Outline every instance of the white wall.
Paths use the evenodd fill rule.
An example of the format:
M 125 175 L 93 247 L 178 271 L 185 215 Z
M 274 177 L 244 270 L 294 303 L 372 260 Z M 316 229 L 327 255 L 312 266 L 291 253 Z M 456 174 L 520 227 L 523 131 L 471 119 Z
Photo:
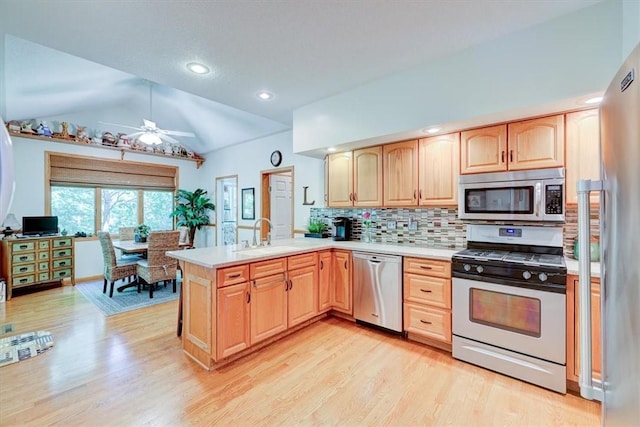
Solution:
M 620 64 L 621 50 L 621 0 L 609 0 L 555 20 L 530 28 L 387 77 L 300 108 L 294 111 L 293 152 L 302 153 L 326 147 L 419 129 L 430 125 L 463 122 L 503 112 L 508 112 L 604 90 Z
M 203 167 L 203 177 L 200 185 L 211 193 L 215 194 L 215 178 L 230 175 L 238 175 L 238 189 L 255 187 L 256 220 L 260 215 L 261 197 L 261 171 L 274 169 L 270 162 L 271 153 L 275 150 L 281 150 L 283 157 L 280 167 L 294 166 L 294 229 L 305 229 L 311 206 L 302 205 L 303 201 L 303 187 L 308 185 L 307 197 L 309 202 L 316 200 L 314 207 L 323 206 L 324 190 L 324 160 L 293 154 L 292 149 L 292 132 L 288 131 L 239 145 L 225 148 L 207 154 L 207 160 Z M 252 231 L 240 229 L 238 235 L 238 241 L 252 239 Z M 254 220 L 242 220 L 239 214 L 239 226 L 253 226 Z
M 636 0 L 623 0 L 622 18 L 623 32 L 622 60 L 625 60 L 630 53 L 640 42 L 640 1 Z

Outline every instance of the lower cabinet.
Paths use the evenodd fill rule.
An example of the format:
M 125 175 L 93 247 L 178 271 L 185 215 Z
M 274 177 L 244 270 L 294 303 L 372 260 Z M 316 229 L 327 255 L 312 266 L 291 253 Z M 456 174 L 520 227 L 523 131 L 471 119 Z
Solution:
M 319 274 L 318 281 L 318 312 L 320 313 L 328 311 L 332 308 L 331 304 L 332 268 L 333 250 L 325 250 L 318 253 Z
M 567 379 L 578 382 L 579 379 L 580 367 L 580 329 L 579 325 L 580 319 L 579 302 L 579 281 L 577 276 L 569 275 L 567 278 L 567 338 Z M 592 348 L 592 368 L 593 378 L 597 380 L 601 380 L 601 361 L 602 341 L 600 325 L 601 319 L 600 300 L 600 282 L 599 278 L 592 278 L 591 285 L 591 308 L 592 312 L 591 325 L 592 332 L 591 336 Z
M 283 271 L 281 274 L 253 280 L 251 283 L 250 296 L 250 309 L 251 317 L 250 338 L 250 343 L 254 344 L 277 334 L 287 329 L 287 294 L 288 282 Z
M 221 288 L 217 290 L 217 301 L 218 305 L 217 322 L 218 329 L 216 351 L 217 359 L 221 359 L 245 349 L 250 346 L 250 301 L 251 295 L 249 291 L 249 283 L 245 282 L 237 285 L 233 285 Z
M 340 250 L 334 250 L 332 260 L 332 277 L 333 284 L 331 287 L 331 305 L 334 310 L 351 315 L 353 314 L 352 295 L 352 259 L 350 251 Z
M 318 315 L 318 271 L 315 264 L 310 266 L 289 271 L 289 287 L 287 293 L 288 301 L 287 299 L 288 316 L 287 323 L 289 327 L 297 325 Z M 317 254 L 313 253 L 316 262 L 317 258 Z

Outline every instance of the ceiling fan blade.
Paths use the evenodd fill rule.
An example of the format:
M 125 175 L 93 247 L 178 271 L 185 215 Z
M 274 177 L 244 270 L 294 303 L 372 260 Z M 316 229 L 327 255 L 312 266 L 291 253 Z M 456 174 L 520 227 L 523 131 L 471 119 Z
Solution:
M 168 142 L 175 144 L 179 144 L 179 141 L 163 133 L 159 132 L 155 134 L 161 139 Z
M 149 129 L 152 130 L 156 130 L 158 129 L 155 122 L 145 119 L 143 119 L 144 125 L 144 127 Z
M 165 130 L 159 129 L 160 132 L 166 135 L 180 136 L 185 137 L 195 137 L 195 134 L 192 132 L 177 131 L 171 130 Z
M 100 124 L 111 125 L 129 129 L 140 130 L 142 130 L 138 127 L 135 127 L 124 125 L 114 123 L 99 121 Z

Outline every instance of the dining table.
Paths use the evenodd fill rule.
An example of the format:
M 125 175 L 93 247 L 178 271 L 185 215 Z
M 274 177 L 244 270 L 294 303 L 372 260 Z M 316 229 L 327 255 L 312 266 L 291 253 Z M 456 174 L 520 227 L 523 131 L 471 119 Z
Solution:
M 135 254 L 144 256 L 145 258 L 148 250 L 148 242 L 137 242 L 133 240 L 114 240 L 112 244 L 114 248 L 121 251 L 123 255 L 133 255 Z M 117 288 L 117 292 L 121 292 L 126 289 L 132 287 L 138 287 L 138 279 L 134 280 L 121 286 Z

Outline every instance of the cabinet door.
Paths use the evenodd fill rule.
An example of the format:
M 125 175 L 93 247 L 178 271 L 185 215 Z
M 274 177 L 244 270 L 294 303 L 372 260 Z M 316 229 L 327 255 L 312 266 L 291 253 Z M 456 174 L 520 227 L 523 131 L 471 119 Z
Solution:
M 418 140 L 412 140 L 398 143 L 383 145 L 384 193 L 384 206 L 415 206 L 418 202 Z
M 318 314 L 318 269 L 316 265 L 295 270 L 289 271 L 288 308 L 288 327 L 294 326 L 314 317 Z
M 251 281 L 251 344 L 254 344 L 279 333 L 287 329 L 287 306 L 286 281 L 284 273 L 277 275 Z
M 351 253 L 348 251 L 342 251 L 338 250 L 333 253 L 333 283 L 331 297 L 331 304 L 333 309 L 342 312 L 349 314 L 353 314 L 352 304 Z
M 327 156 L 328 182 L 328 206 L 333 207 L 348 207 L 353 206 L 353 169 L 352 152 L 348 152 L 331 154 Z
M 559 167 L 564 167 L 564 115 L 552 116 L 512 123 L 508 124 L 508 170 L 516 170 Z
M 461 133 L 461 167 L 460 174 L 507 171 L 507 125 L 498 125 L 489 127 L 465 131 Z
M 436 206 L 457 205 L 458 182 L 460 158 L 459 153 L 460 137 L 459 133 L 448 134 L 419 140 L 419 204 L 425 206 Z
M 599 113 L 597 109 L 593 109 L 566 114 L 566 204 L 577 204 L 576 184 L 578 180 L 583 179 L 600 180 L 599 122 Z M 599 203 L 599 192 L 594 192 L 591 196 L 591 203 L 595 204 Z
M 224 358 L 250 347 L 249 323 L 250 309 L 250 296 L 248 283 L 240 284 L 217 289 L 217 304 L 218 308 L 217 315 L 217 360 Z
M 331 309 L 331 293 L 330 289 L 332 282 L 331 269 L 332 261 L 332 252 L 328 250 L 319 252 L 319 266 L 318 289 L 318 311 L 319 313 L 327 311 Z
M 567 286 L 567 332 L 568 336 L 567 343 L 567 376 L 569 380 L 578 381 L 580 370 L 580 328 L 579 323 L 580 319 L 579 302 L 579 282 L 576 276 L 569 276 Z M 600 304 L 600 280 L 594 277 L 591 284 L 591 306 L 592 314 L 591 318 L 592 338 L 592 371 L 594 379 L 601 380 L 601 340 L 602 340 L 600 328 L 601 317 Z
M 378 207 L 383 205 L 383 197 L 382 146 L 376 146 L 353 151 L 353 154 L 354 192 L 353 192 L 354 206 L 363 207 Z

